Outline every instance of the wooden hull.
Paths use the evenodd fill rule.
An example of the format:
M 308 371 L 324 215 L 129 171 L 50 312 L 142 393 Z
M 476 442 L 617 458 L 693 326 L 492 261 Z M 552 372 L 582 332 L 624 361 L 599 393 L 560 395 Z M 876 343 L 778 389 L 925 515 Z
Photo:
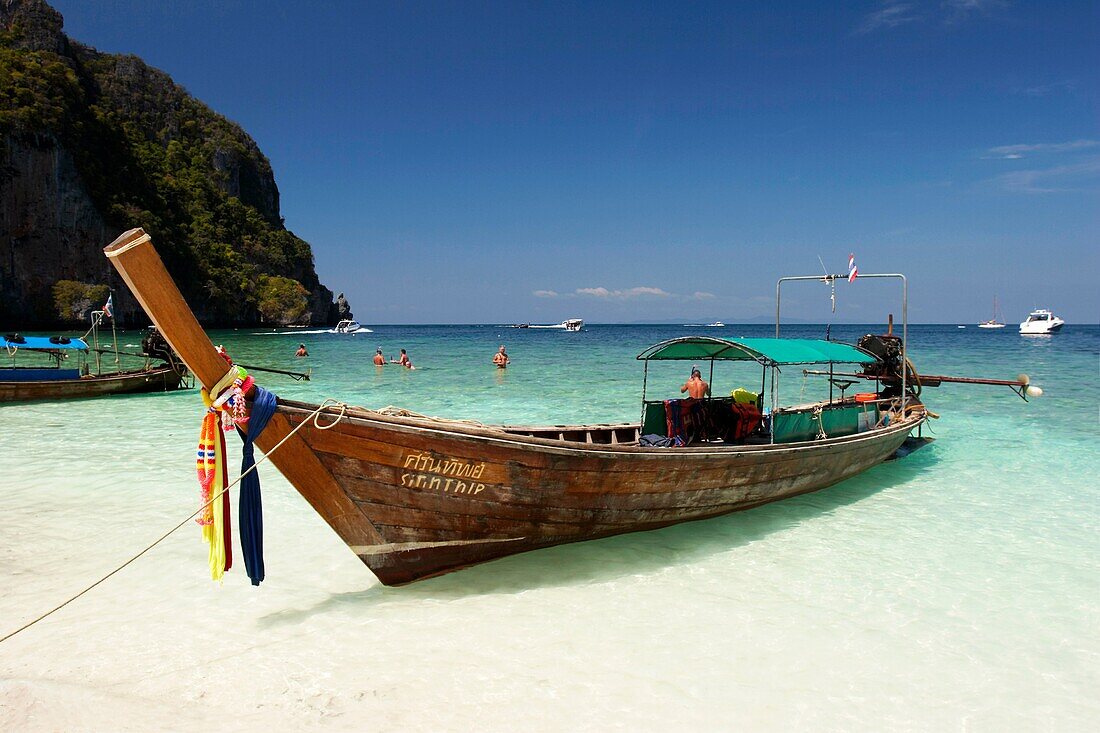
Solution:
M 923 418 L 916 417 L 897 425 L 847 437 L 795 444 L 658 449 L 633 446 L 589 445 L 511 435 L 503 430 L 380 415 L 366 410 L 352 410 L 329 431 L 306 425 L 299 433 L 313 455 L 308 480 L 344 494 L 339 506 L 315 507 L 385 585 L 399 585 L 520 552 L 711 517 L 820 489 L 855 475 L 891 457 Z M 281 401 L 279 411 L 283 433 L 309 416 L 314 406 Z M 299 460 L 276 453 L 270 458 L 293 484 L 303 472 Z M 350 524 L 356 528 L 349 535 L 340 529 Z
M 160 367 L 152 369 L 122 372 L 108 375 L 83 377 L 78 379 L 51 381 L 4 381 L 0 374 L 0 403 L 23 401 L 86 398 L 117 394 L 170 391 L 180 388 L 183 376 L 168 367 Z

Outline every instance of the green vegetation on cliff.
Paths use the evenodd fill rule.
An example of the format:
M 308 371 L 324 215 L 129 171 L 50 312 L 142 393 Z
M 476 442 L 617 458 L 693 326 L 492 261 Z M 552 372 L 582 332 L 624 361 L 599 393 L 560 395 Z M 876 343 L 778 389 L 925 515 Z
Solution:
M 296 281 L 282 276 L 260 276 L 257 289 L 260 313 L 268 322 L 289 323 L 297 321 L 304 312 L 307 306 L 307 291 Z
M 18 51 L 8 47 L 10 34 L 0 33 L 0 130 L 31 130 L 60 129 L 64 125 L 67 111 L 82 98 L 81 92 L 75 72 L 56 55 L 51 53 Z
M 106 302 L 109 295 L 108 287 L 104 285 L 95 285 L 68 280 L 59 280 L 54 285 L 52 290 L 58 315 L 62 320 L 84 322 L 89 312 L 96 308 L 101 308 Z
M 277 309 L 283 316 L 274 320 L 326 322 L 332 315 L 332 294 L 317 281 L 309 245 L 283 227 L 276 188 L 269 162 L 240 127 L 209 109 L 160 72 L 135 57 L 103 54 L 71 41 L 60 33 L 61 17 L 39 0 L 15 0 L 15 8 L 4 8 L 0 26 L 0 150 L 14 138 L 66 149 L 72 156 L 84 188 L 107 226 L 118 231 L 140 226 L 151 234 L 163 259 L 200 318 L 208 322 L 226 324 L 255 322 L 261 314 L 270 321 L 272 288 L 256 288 L 263 278 L 282 284 L 274 290 L 294 298 Z

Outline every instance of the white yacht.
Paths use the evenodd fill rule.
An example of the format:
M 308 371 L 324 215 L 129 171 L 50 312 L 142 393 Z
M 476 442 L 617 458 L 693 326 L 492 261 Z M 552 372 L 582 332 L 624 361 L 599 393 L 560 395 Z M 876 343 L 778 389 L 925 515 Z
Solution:
M 1026 320 L 1020 324 L 1019 330 L 1021 334 L 1049 334 L 1060 330 L 1065 324 L 1064 320 L 1056 316 L 1049 309 L 1036 309 L 1031 312 Z
M 1003 314 L 1000 315 L 1002 320 L 998 320 L 998 304 L 996 295 L 993 300 L 993 307 L 992 318 L 987 321 L 983 321 L 978 324 L 978 327 L 984 329 L 997 329 L 1004 328 L 1005 324 L 1003 321 Z
M 521 324 L 517 326 L 521 328 L 544 329 L 557 329 L 575 332 L 582 330 L 584 322 L 581 318 L 572 318 L 564 321 L 558 324 L 547 325 L 525 324 Z
M 708 324 L 707 323 L 707 327 L 724 327 L 725 325 L 723 322 L 719 321 L 715 321 L 715 322 Z
M 362 327 L 357 321 L 345 319 L 338 322 L 332 331 L 335 333 L 353 333 L 360 330 Z

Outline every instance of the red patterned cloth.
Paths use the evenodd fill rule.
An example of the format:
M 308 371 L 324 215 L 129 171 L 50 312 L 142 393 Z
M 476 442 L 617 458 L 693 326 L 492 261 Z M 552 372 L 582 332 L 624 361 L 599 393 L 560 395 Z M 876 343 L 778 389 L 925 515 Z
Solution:
M 733 427 L 727 439 L 733 442 L 739 442 L 744 440 L 757 429 L 760 424 L 762 417 L 761 413 L 755 404 L 747 403 L 732 403 L 731 408 L 735 419 Z
M 703 427 L 704 418 L 702 401 L 689 398 L 687 399 L 674 399 L 665 401 L 667 437 L 674 439 L 678 438 L 682 440 L 684 445 L 688 445 L 699 437 Z

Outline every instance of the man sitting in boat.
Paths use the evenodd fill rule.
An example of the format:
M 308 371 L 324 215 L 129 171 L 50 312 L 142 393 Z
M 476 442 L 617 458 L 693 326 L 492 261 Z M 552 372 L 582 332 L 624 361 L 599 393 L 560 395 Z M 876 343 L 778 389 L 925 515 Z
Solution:
M 493 357 L 492 361 L 498 368 L 503 369 L 507 367 L 510 361 L 504 345 L 501 345 L 498 352 Z
M 689 379 L 681 388 L 680 393 L 687 392 L 692 399 L 702 399 L 710 395 L 710 385 L 701 377 L 701 373 L 697 367 L 693 366 Z

